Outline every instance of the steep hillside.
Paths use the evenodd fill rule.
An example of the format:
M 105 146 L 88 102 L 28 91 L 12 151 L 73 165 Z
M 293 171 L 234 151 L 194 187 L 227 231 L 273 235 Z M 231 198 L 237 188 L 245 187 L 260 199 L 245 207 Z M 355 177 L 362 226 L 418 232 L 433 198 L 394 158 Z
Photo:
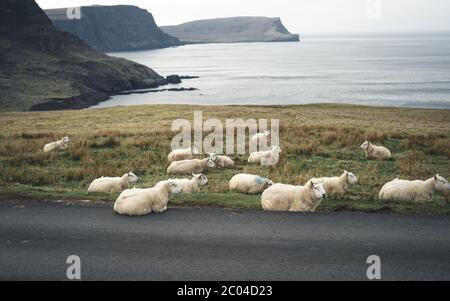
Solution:
M 235 17 L 231 18 L 226 18 L 202 20 L 185 23 L 179 25 L 161 27 L 165 32 L 178 38 L 184 43 L 227 43 L 250 42 L 274 42 L 299 41 L 299 35 L 290 33 L 283 25 L 280 18 L 254 17 Z
M 151 13 L 135 6 L 123 5 L 115 6 L 89 6 L 81 7 L 81 19 L 71 19 L 67 18 L 67 8 L 46 10 L 44 11 L 54 23 L 57 28 L 71 33 L 77 36 L 97 50 L 107 52 L 142 50 L 162 48 L 180 45 L 180 41 L 176 38 L 169 35 L 162 31 L 157 25 Z

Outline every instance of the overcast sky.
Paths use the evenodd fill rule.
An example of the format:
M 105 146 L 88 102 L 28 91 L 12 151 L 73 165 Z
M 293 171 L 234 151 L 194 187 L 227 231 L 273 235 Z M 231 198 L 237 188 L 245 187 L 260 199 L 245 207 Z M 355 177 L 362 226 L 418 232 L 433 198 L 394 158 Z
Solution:
M 237 16 L 260 16 L 281 17 L 283 22 L 291 32 L 303 34 L 328 33 L 379 32 L 440 31 L 450 31 L 450 0 L 444 0 L 69 0 L 37 0 L 38 4 L 43 8 L 73 7 L 96 4 L 103 5 L 130 4 L 146 9 L 153 13 L 158 25 L 172 25 L 194 20 L 211 18 Z M 381 2 L 378 11 L 376 2 Z

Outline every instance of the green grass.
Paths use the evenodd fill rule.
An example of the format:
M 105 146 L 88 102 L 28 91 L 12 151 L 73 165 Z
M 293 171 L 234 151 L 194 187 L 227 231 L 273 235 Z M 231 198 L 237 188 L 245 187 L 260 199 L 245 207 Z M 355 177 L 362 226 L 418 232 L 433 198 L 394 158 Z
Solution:
M 166 106 L 162 105 L 75 111 L 25 113 L 0 113 L 0 198 L 23 198 L 41 200 L 87 200 L 113 203 L 118 194 L 88 194 L 85 189 L 93 179 L 102 176 L 119 176 L 131 170 L 140 176 L 141 180 L 137 187 L 151 187 L 159 181 L 168 178 L 165 172 L 167 166 L 166 159 L 174 133 L 170 132 L 171 121 L 181 117 L 192 121 L 194 109 L 203 111 L 204 119 L 215 117 L 223 120 L 227 118 L 280 118 L 283 154 L 277 166 L 270 168 L 246 164 L 246 156 L 235 156 L 236 165 L 233 169 L 215 170 L 208 173 L 209 183 L 200 194 L 176 196 L 170 203 L 177 206 L 209 206 L 239 209 L 260 209 L 260 196 L 239 195 L 228 192 L 228 181 L 235 174 L 241 172 L 253 173 L 270 178 L 274 181 L 292 184 L 304 184 L 310 177 L 340 175 L 344 169 L 351 171 L 360 178 L 359 184 L 351 187 L 351 191 L 342 199 L 325 199 L 318 211 L 353 210 L 371 212 L 381 211 L 450 214 L 450 204 L 437 194 L 431 204 L 421 204 L 392 201 L 379 201 L 375 198 L 382 185 L 396 177 L 411 179 L 426 179 L 438 172 L 446 178 L 450 177 L 450 110 L 428 110 L 381 108 L 337 105 L 318 105 L 277 107 L 197 106 Z M 388 146 L 393 152 L 395 158 L 385 161 L 366 160 L 359 146 L 366 139 Z M 68 150 L 51 154 L 42 153 L 43 145 L 67 135 L 72 139 Z

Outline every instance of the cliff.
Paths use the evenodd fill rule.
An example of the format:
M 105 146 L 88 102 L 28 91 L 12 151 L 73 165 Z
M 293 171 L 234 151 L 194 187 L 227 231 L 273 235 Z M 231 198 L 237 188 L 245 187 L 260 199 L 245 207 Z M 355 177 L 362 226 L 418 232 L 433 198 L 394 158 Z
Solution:
M 8 0 L 0 2 L 0 111 L 68 109 L 79 109 L 94 105 L 109 98 L 109 96 L 121 91 L 156 87 L 166 83 L 165 79 L 149 68 L 127 60 L 115 58 L 97 52 L 77 37 L 69 33 L 56 29 L 48 17 L 39 7 L 34 0 Z
M 151 13 L 135 6 L 123 5 L 115 6 L 89 6 L 81 7 L 81 19 L 73 18 L 69 19 L 66 13 L 68 8 L 45 10 L 45 12 L 57 28 L 71 33 L 77 36 L 98 51 L 106 52 L 129 51 L 163 48 L 180 45 L 180 41 L 176 38 L 162 31 L 157 25 Z
M 165 32 L 178 38 L 184 43 L 227 43 L 250 42 L 276 42 L 299 41 L 299 35 L 290 33 L 283 25 L 280 18 L 254 17 L 234 17 L 232 18 L 226 18 L 202 20 L 185 23 L 174 26 L 167 26 L 161 27 Z

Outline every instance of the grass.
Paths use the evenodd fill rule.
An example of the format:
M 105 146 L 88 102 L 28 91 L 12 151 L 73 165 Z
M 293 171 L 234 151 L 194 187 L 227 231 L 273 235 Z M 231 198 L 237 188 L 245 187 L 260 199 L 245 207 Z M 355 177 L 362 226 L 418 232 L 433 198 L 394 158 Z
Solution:
M 177 196 L 171 201 L 171 205 L 190 206 L 213 206 L 240 209 L 260 209 L 260 196 L 239 195 L 228 192 L 228 180 L 238 172 L 256 173 L 278 182 L 303 185 L 310 177 L 340 175 L 344 169 L 351 171 L 359 177 L 360 183 L 352 187 L 348 195 L 341 199 L 325 199 L 318 211 L 351 210 L 374 212 L 382 211 L 449 214 L 450 206 L 441 196 L 435 196 L 433 203 L 423 204 L 376 200 L 376 195 L 383 184 L 396 177 L 411 179 L 426 179 L 438 172 L 448 179 L 450 168 L 450 110 L 401 109 L 338 105 L 279 106 L 265 107 L 211 106 L 178 106 L 158 105 L 94 110 L 24 113 L 0 113 L 0 197 L 5 198 L 22 198 L 42 200 L 86 200 L 112 202 L 117 198 L 116 194 L 88 194 L 85 189 L 93 179 L 102 176 L 118 176 L 132 170 L 142 178 L 138 187 L 149 187 L 166 178 L 166 156 L 170 151 L 170 143 L 174 134 L 170 131 L 171 121 L 184 117 L 192 122 L 194 110 L 203 111 L 203 118 L 217 118 L 223 121 L 227 118 L 280 118 L 280 137 L 283 153 L 278 166 L 270 168 L 246 164 L 246 156 L 235 156 L 236 165 L 233 169 L 215 170 L 208 173 L 210 183 L 201 194 L 188 196 Z M 395 156 L 392 160 L 382 161 L 366 160 L 359 146 L 366 139 L 389 147 Z M 62 152 L 47 154 L 42 152 L 42 145 L 68 135 L 72 139 L 69 149 Z

